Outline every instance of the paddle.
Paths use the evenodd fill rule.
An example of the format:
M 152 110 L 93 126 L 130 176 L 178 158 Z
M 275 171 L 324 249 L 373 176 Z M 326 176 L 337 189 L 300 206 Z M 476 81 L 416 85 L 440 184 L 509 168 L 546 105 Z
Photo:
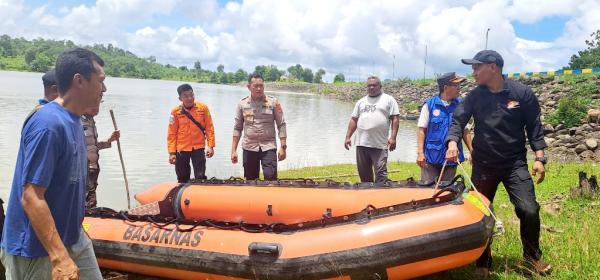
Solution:
M 121 164 L 124 178 L 127 197 L 128 210 L 131 209 L 130 204 L 130 195 L 126 173 L 124 162 L 123 158 L 119 139 L 117 139 L 117 145 Z M 118 130 L 113 110 L 111 108 L 109 111 L 112 119 L 113 125 L 115 130 Z

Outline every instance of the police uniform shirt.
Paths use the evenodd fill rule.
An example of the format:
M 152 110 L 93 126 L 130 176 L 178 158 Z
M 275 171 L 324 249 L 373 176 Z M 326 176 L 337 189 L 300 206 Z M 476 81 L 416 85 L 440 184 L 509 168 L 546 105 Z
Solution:
M 275 126 L 277 126 L 278 134 L 279 138 L 286 138 L 286 125 L 282 108 L 278 100 L 274 97 L 270 96 L 265 96 L 264 100 L 255 101 L 249 96 L 244 98 L 237 104 L 234 122 L 234 127 L 233 136 L 241 137 L 243 133 L 242 148 L 249 151 L 266 151 L 276 149 L 276 135 Z

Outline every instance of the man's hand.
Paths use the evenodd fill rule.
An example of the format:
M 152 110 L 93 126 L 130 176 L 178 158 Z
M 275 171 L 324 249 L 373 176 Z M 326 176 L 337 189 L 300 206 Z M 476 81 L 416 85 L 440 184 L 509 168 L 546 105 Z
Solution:
M 46 251 L 52 267 L 52 279 L 79 279 L 79 270 L 71 258 L 66 247 L 64 245 L 55 226 L 55 222 L 45 199 L 45 195 L 46 187 L 35 185 L 27 182 L 23 188 L 23 193 L 21 199 L 21 204 L 38 239 Z
M 214 154 L 214 149 L 211 147 L 207 147 L 205 153 L 207 158 L 211 158 Z
M 457 143 L 454 141 L 449 141 L 448 144 L 448 146 L 446 154 L 446 160 L 451 161 L 458 162 L 458 152 L 459 154 Z
M 348 149 L 349 151 L 349 149 L 351 146 L 351 138 L 347 137 L 346 139 L 345 137 L 344 146 L 347 151 Z
M 465 161 L 468 161 L 472 166 L 472 158 L 470 153 L 468 154 L 466 154 L 465 157 Z
M 422 153 L 418 153 L 417 160 L 416 162 L 419 167 L 424 168 L 426 164 L 424 154 Z
M 389 138 L 388 141 L 388 147 L 389 151 L 394 151 L 396 147 L 396 139 L 392 138 Z
M 232 151 L 231 154 L 231 160 L 233 164 L 236 164 L 238 161 L 238 156 L 237 151 Z
M 170 154 L 169 157 L 169 163 L 174 165 L 175 163 L 176 165 L 176 155 L 174 154 Z
M 279 148 L 278 155 L 278 160 L 281 161 L 285 160 L 286 158 L 286 150 L 281 148 L 280 150 Z
M 120 130 L 117 130 L 113 131 L 111 135 L 108 139 L 107 142 L 111 143 L 112 142 L 118 140 L 120 137 Z
M 66 279 L 71 280 L 75 280 L 79 279 L 79 269 L 70 257 L 71 256 L 67 255 L 57 260 L 52 262 L 52 280 L 64 280 Z
M 541 161 L 535 161 L 533 165 L 533 169 L 532 174 L 534 177 L 539 176 L 536 182 L 538 184 L 542 183 L 544 181 L 545 175 L 545 168 Z

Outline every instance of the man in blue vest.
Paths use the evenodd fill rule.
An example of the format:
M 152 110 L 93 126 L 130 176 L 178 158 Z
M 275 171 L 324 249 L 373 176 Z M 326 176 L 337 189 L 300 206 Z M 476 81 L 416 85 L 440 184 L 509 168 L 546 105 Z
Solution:
M 443 174 L 440 174 L 446 158 L 446 153 L 445 140 L 447 136 L 449 128 L 452 122 L 452 116 L 455 109 L 461 101 L 459 94 L 460 83 L 466 79 L 457 75 L 453 72 L 441 75 L 437 80 L 439 91 L 439 95 L 429 98 L 422 107 L 420 117 L 418 121 L 417 162 L 421 169 L 421 182 L 436 182 L 439 175 L 443 181 L 451 181 L 455 175 L 457 163 L 452 161 L 446 163 Z M 467 130 L 464 130 L 463 137 L 465 143 L 470 152 L 471 148 L 471 137 Z M 463 153 L 462 145 L 460 144 L 458 160 L 461 162 L 465 160 Z

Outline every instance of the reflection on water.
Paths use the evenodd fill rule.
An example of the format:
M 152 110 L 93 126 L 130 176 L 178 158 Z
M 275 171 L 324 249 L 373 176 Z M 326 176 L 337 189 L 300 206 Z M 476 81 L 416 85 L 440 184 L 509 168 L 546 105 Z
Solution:
M 113 108 L 118 126 L 121 131 L 121 145 L 132 195 L 145 188 L 158 182 L 176 180 L 174 169 L 168 162 L 166 135 L 170 109 L 178 104 L 176 88 L 182 82 L 168 81 L 108 78 L 106 84 L 108 88 L 100 113 L 96 118 L 100 139 L 107 139 L 113 128 L 108 109 Z M 346 103 L 312 95 L 280 93 L 266 93 L 278 97 L 282 103 L 287 123 L 288 147 L 287 159 L 279 164 L 279 170 L 339 163 L 355 163 L 355 150 L 346 151 L 342 145 L 353 104 Z M 0 72 L 0 103 L 2 107 L 0 111 L 0 197 L 6 201 L 12 180 L 19 142 L 22 121 L 43 94 L 40 73 Z M 207 161 L 207 176 L 223 178 L 243 175 L 241 163 L 234 165 L 230 163 L 230 155 L 234 108 L 238 100 L 248 95 L 247 88 L 193 83 L 196 98 L 209 106 L 215 124 L 216 140 L 215 156 Z M 99 205 L 121 209 L 127 207 L 123 179 L 117 148 L 114 144 L 112 149 L 102 150 L 100 154 L 101 169 L 98 192 Z M 390 160 L 414 161 L 416 152 L 416 124 L 412 122 L 401 122 L 396 151 L 390 153 Z

